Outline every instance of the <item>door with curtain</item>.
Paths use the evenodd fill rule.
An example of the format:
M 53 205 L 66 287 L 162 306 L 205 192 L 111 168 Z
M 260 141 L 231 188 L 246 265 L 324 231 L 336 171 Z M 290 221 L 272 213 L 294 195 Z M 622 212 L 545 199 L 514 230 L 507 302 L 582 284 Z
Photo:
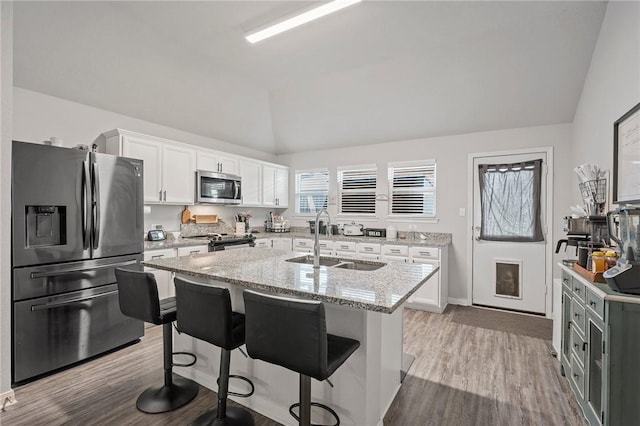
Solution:
M 488 157 L 476 157 L 473 162 L 474 186 L 473 207 L 472 304 L 535 313 L 544 314 L 546 306 L 546 260 L 546 220 L 545 216 L 547 200 L 546 181 L 546 152 Z

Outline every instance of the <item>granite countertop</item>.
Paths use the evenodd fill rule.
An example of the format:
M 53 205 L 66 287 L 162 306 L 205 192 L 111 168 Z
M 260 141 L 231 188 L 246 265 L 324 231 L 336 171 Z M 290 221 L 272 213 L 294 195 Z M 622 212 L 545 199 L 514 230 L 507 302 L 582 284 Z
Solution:
M 348 306 L 354 308 L 386 313 L 392 313 L 439 269 L 439 265 L 391 262 L 374 271 L 353 270 L 322 266 L 315 271 L 312 265 L 289 262 L 285 259 L 308 255 L 304 253 L 288 252 L 273 250 L 256 250 L 252 247 L 232 250 L 207 253 L 182 257 L 144 261 L 143 265 L 195 277 L 225 282 L 247 288 Z M 378 262 L 357 261 L 364 263 L 382 263 Z
M 640 296 L 629 294 L 621 293 L 612 289 L 607 283 L 599 283 L 593 282 L 582 276 L 571 267 L 570 267 L 561 263 L 556 263 L 560 268 L 573 276 L 599 296 L 605 300 L 629 303 L 640 304 Z
M 452 236 L 448 233 L 423 233 L 426 239 L 398 239 L 391 241 L 378 237 L 353 236 L 335 235 L 328 236 L 323 234 L 319 235 L 321 240 L 347 241 L 386 244 L 393 244 L 410 246 L 433 247 L 444 247 L 450 245 L 452 241 Z M 171 233 L 167 233 L 167 239 L 163 241 L 144 241 L 144 250 L 154 250 L 193 246 L 207 244 L 209 240 L 205 237 L 199 238 L 192 238 L 176 237 Z M 307 231 L 297 232 L 280 233 L 262 232 L 252 234 L 258 239 L 263 238 L 302 238 L 313 239 L 314 235 Z
M 176 237 L 171 233 L 167 233 L 167 239 L 160 241 L 152 241 L 144 240 L 144 251 L 151 250 L 169 249 L 183 247 L 202 245 L 206 245 L 209 243 L 209 239 L 205 237 L 197 238 L 188 238 Z
M 412 246 L 443 247 L 450 245 L 452 242 L 452 235 L 449 233 L 423 233 L 424 239 L 417 238 L 413 240 L 409 239 L 404 239 L 388 240 L 382 237 L 351 236 L 339 235 L 330 235 L 320 234 L 319 238 L 322 240 L 347 241 L 386 244 L 392 244 Z M 293 232 L 281 233 L 262 232 L 254 235 L 258 238 L 304 238 L 313 239 L 315 235 L 308 232 Z

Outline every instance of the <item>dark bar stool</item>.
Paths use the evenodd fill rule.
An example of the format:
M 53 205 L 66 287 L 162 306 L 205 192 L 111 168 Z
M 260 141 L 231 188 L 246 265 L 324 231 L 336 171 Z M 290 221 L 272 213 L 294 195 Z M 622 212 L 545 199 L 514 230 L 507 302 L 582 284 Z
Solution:
M 231 306 L 231 301 L 229 289 L 197 283 L 176 276 L 174 280 L 176 289 L 176 298 L 178 310 L 177 322 L 179 330 L 193 337 L 207 342 L 221 348 L 221 355 L 218 384 L 217 409 L 206 412 L 195 420 L 191 425 L 243 425 L 250 426 L 254 425 L 253 417 L 248 410 L 237 407 L 227 407 L 227 398 L 228 394 L 244 397 L 252 396 L 254 389 L 253 383 L 249 379 L 239 376 L 229 374 L 231 351 L 239 347 L 245 343 L 245 318 L 244 314 L 233 312 Z M 245 394 L 232 393 L 228 391 L 229 377 L 242 379 L 248 383 L 251 390 Z
M 335 426 L 340 425 L 340 420 L 336 412 L 329 407 L 319 403 L 311 402 L 311 377 L 321 381 L 329 378 L 349 357 L 361 345 L 358 340 L 328 334 L 326 330 L 325 309 L 321 302 L 300 300 L 261 294 L 246 289 L 243 293 L 245 306 L 246 324 L 246 346 L 250 357 L 284 367 L 300 374 L 300 402 L 292 405 L 289 409 L 291 415 L 302 425 L 311 425 L 311 406 L 319 407 L 328 411 L 336 420 Z M 299 416 L 294 413 L 295 406 L 299 406 Z
M 136 270 L 122 269 L 114 269 L 118 285 L 120 309 L 124 315 L 158 325 L 163 324 L 164 383 L 162 386 L 154 386 L 144 391 L 137 399 L 136 406 L 140 411 L 153 414 L 175 410 L 193 400 L 198 395 L 199 385 L 191 380 L 180 377 L 172 373 L 172 366 L 189 366 L 196 362 L 179 364 L 173 362 L 172 327 L 172 322 L 176 320 L 176 303 L 173 297 L 159 300 L 156 280 L 153 274 Z

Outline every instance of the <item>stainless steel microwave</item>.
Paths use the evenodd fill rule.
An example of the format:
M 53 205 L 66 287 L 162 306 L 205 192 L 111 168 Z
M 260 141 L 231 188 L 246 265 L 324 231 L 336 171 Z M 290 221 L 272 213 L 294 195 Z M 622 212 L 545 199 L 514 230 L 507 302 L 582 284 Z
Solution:
M 196 172 L 196 203 L 221 204 L 240 204 L 242 195 L 241 188 L 241 177 L 236 175 L 198 170 Z

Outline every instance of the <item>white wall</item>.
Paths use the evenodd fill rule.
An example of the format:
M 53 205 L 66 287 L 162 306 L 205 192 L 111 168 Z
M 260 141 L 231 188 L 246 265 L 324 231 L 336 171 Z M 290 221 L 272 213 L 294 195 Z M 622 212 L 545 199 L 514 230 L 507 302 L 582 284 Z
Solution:
M 0 19 L 1 23 L 0 38 L 0 177 L 0 395 L 11 390 L 11 269 L 11 248 L 10 244 L 11 226 L 11 149 L 12 121 L 12 90 L 13 86 L 12 71 L 12 62 L 13 2 L 0 2 Z M 0 404 L 4 403 L 0 399 Z
M 437 215 L 440 221 L 436 224 L 418 224 L 418 231 L 452 233 L 453 244 L 449 252 L 449 298 L 467 299 L 467 243 L 471 235 L 467 227 L 467 218 L 459 216 L 459 208 L 467 208 L 468 186 L 468 157 L 470 153 L 502 151 L 534 147 L 553 147 L 554 163 L 554 225 L 553 234 L 548 236 L 551 245 L 555 246 L 555 241 L 563 235 L 561 218 L 568 213 L 567 193 L 571 167 L 566 160 L 570 155 L 572 133 L 570 124 L 555 125 L 495 131 L 444 137 L 385 143 L 360 147 L 336 149 L 280 156 L 281 162 L 289 164 L 292 175 L 297 170 L 308 169 L 328 166 L 334 183 L 337 166 L 377 163 L 378 169 L 386 170 L 387 162 L 424 159 L 435 159 L 437 163 Z M 367 226 L 386 226 L 387 222 L 382 217 L 375 223 L 366 222 Z M 399 231 L 408 230 L 408 223 L 395 223 Z M 335 206 L 330 206 L 330 213 L 335 217 Z M 303 219 L 298 219 L 292 223 L 303 225 Z M 291 198 L 288 204 L 292 207 L 295 199 Z
M 13 106 L 14 110 L 13 125 L 13 139 L 28 142 L 40 142 L 54 136 L 62 138 L 64 142 L 64 146 L 73 147 L 79 144 L 91 144 L 101 133 L 120 128 L 160 137 L 266 161 L 276 161 L 274 155 L 214 139 L 205 137 L 124 115 L 46 95 L 14 86 Z
M 91 144 L 101 133 L 117 128 L 129 130 L 208 148 L 265 161 L 277 161 L 277 156 L 221 141 L 193 134 L 142 120 L 16 87 L 13 87 L 13 139 L 30 142 L 40 142 L 54 136 L 62 138 L 65 146 L 72 147 L 78 144 Z M 162 224 L 166 230 L 179 230 L 182 206 L 151 206 L 151 212 L 144 215 L 146 229 L 150 229 L 151 224 Z M 242 210 L 251 210 L 256 219 L 249 222 L 261 225 L 266 215 L 265 209 L 242 209 L 223 207 L 209 207 L 199 206 L 194 211 L 203 214 L 217 214 L 233 226 L 232 215 Z
M 587 77 L 574 119 L 574 137 L 572 149 L 572 164 L 593 163 L 604 169 L 613 170 L 613 123 L 640 101 L 640 1 L 627 2 L 613 1 L 608 3 L 605 16 Z M 573 177 L 572 195 L 578 200 L 577 178 Z

